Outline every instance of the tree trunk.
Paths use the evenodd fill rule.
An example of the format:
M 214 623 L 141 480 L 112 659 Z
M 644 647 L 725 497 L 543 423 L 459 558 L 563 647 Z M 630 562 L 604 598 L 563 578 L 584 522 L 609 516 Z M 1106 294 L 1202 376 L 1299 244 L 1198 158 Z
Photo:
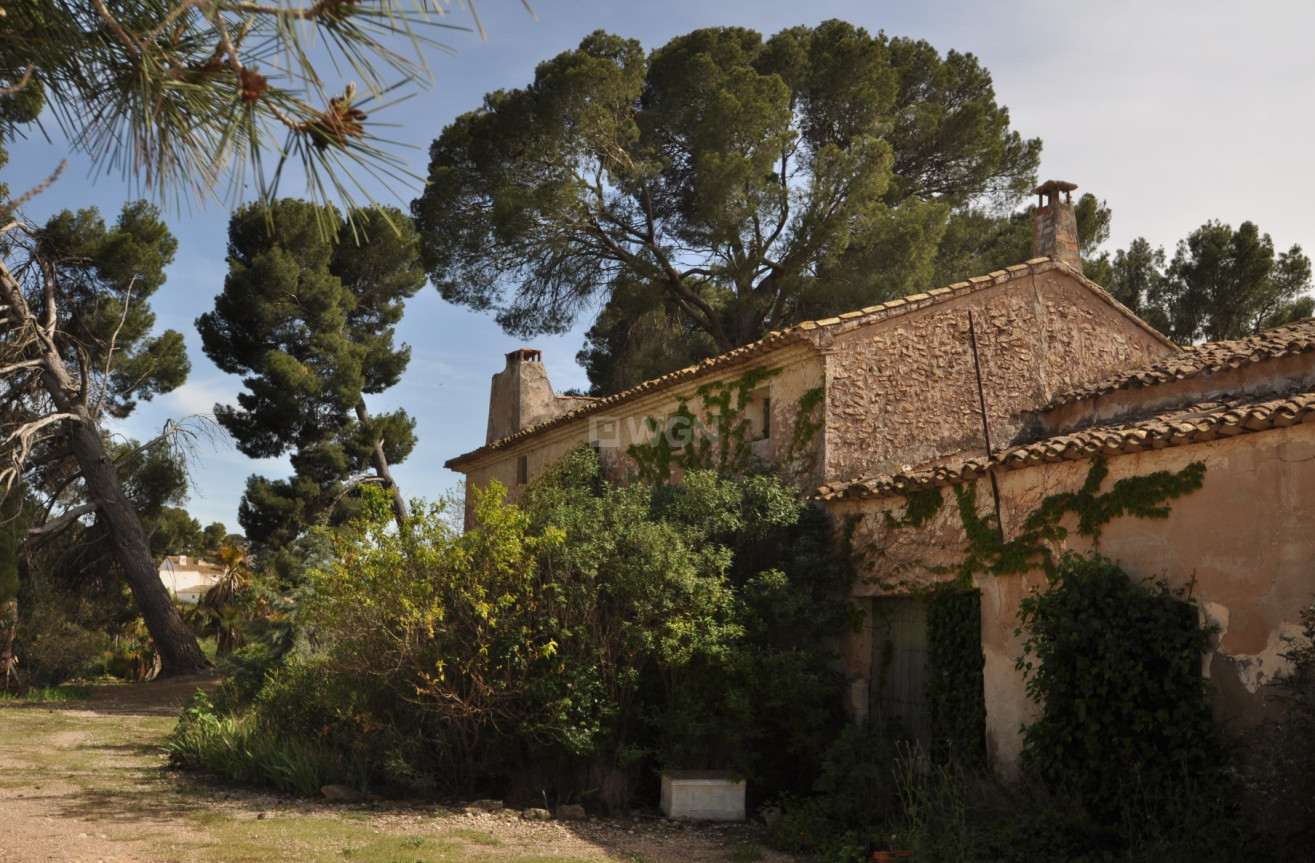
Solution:
M 383 447 L 383 439 L 377 439 L 374 445 L 373 460 L 376 474 L 392 493 L 394 515 L 399 528 L 403 527 L 404 523 L 409 516 L 407 505 L 399 488 L 392 477 Z M 368 424 L 370 416 L 362 397 L 357 403 L 355 410 L 358 420 L 364 425 Z
M 10 691 L 12 683 L 16 689 L 19 682 L 17 676 L 17 660 L 13 652 L 13 643 L 15 639 L 18 621 L 18 604 L 16 596 L 6 599 L 0 598 L 0 692 Z
M 162 582 L 150 552 L 148 540 L 136 510 L 122 489 L 115 464 L 108 455 L 98 426 L 87 405 L 85 393 L 72 376 L 52 338 L 37 322 L 18 283 L 6 267 L 0 262 L 0 300 L 8 306 L 9 326 L 13 331 L 25 330 L 33 337 L 26 350 L 29 357 L 40 362 L 40 382 L 59 413 L 65 416 L 59 421 L 68 434 L 72 453 L 79 466 L 88 498 L 108 528 L 115 557 L 125 573 L 133 595 L 160 657 L 162 676 L 195 673 L 210 666 Z M 46 311 L 53 318 L 53 308 Z
M 117 468 L 109 457 L 96 426 L 86 416 L 85 421 L 68 423 L 74 456 L 80 467 L 88 497 L 97 504 L 97 517 L 105 521 L 117 561 L 125 573 L 132 593 L 161 660 L 161 676 L 196 673 L 210 667 L 193 634 L 187 626 L 160 578 L 150 552 L 149 544 L 138 514 L 119 483 Z M 85 407 L 76 404 L 75 409 L 85 413 Z

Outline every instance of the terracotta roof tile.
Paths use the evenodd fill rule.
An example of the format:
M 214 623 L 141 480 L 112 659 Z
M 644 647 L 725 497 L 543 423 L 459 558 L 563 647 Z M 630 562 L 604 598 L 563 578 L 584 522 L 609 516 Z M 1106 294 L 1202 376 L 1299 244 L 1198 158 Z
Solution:
M 550 428 L 561 426 L 650 392 L 797 342 L 811 340 L 805 334 L 842 325 L 848 327 L 904 313 L 995 284 L 996 276 L 1006 276 L 1011 279 L 1062 268 L 1091 286 L 1099 287 L 1050 257 L 1038 257 L 1003 271 L 869 307 L 835 317 L 805 322 L 768 334 L 758 341 L 645 382 L 620 393 L 598 399 L 569 412 L 493 442 L 447 461 L 444 466 L 453 469 L 487 453 L 503 449 Z
M 1160 384 L 1235 368 L 1266 360 L 1315 351 L 1315 317 L 1279 327 L 1241 339 L 1210 343 L 1187 348 L 1182 352 L 1143 367 L 1122 370 L 1100 381 L 1062 392 L 1050 403 L 1052 408 L 1121 390 Z
M 1237 434 L 1262 431 L 1315 421 L 1315 392 L 1294 392 L 1235 401 L 1197 404 L 1129 424 L 1094 427 L 1013 447 L 991 457 L 984 456 L 946 465 L 820 487 L 810 497 L 823 500 L 882 498 L 906 492 L 961 483 L 986 475 L 989 470 L 1013 470 L 1041 463 L 1085 459 L 1097 455 L 1115 455 L 1199 443 Z

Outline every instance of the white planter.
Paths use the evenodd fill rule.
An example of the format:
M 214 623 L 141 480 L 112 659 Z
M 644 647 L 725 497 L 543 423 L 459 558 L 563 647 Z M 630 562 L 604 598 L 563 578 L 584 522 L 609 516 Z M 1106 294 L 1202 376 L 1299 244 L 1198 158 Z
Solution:
M 661 774 L 661 809 L 666 818 L 723 821 L 743 821 L 745 817 L 745 794 L 746 782 L 725 771 L 681 771 Z

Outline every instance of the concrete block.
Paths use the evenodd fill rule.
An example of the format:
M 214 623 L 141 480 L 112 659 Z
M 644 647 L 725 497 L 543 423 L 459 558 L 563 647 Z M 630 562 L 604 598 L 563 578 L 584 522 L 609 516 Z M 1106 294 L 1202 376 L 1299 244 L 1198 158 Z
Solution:
M 664 773 L 661 778 L 661 810 L 667 818 L 721 821 L 745 821 L 745 796 L 746 782 L 725 771 L 680 771 Z

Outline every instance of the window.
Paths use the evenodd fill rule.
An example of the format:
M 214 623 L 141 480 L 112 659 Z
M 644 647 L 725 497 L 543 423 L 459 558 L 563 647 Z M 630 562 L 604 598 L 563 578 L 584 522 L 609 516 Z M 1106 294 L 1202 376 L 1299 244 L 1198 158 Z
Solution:
M 528 457 L 523 455 L 517 458 L 516 469 L 516 481 L 518 485 L 523 485 L 528 483 Z

